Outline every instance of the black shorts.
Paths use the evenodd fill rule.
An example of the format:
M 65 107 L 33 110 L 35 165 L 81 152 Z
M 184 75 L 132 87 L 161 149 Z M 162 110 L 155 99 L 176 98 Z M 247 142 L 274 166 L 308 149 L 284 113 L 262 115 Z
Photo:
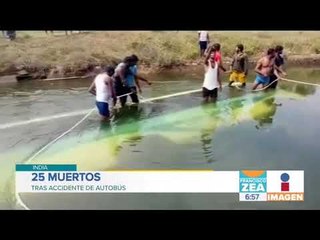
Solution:
M 127 87 L 123 85 L 123 84 L 120 78 L 116 76 L 115 81 L 114 87 L 115 91 L 117 97 L 122 96 L 119 99 L 122 106 L 124 106 L 127 100 L 127 95 L 124 94 L 126 94 L 130 93 L 130 88 Z M 126 96 L 123 96 L 121 95 L 125 95 Z
M 137 95 L 137 88 L 135 87 L 130 87 L 130 92 L 132 92 L 132 94 L 130 94 L 131 99 L 133 103 L 139 103 L 139 99 Z
M 120 78 L 116 77 L 114 86 L 115 92 L 117 96 L 122 96 L 120 95 L 126 94 L 130 92 L 130 89 L 128 87 L 124 86 Z
M 207 88 L 203 87 L 202 91 L 203 93 L 203 98 L 211 97 L 212 98 L 217 98 L 218 92 L 218 88 L 216 88 L 212 90 L 208 90 Z
M 277 76 L 273 74 L 273 75 L 270 76 L 270 80 L 269 84 L 272 84 L 267 88 L 270 89 L 276 89 L 278 82 L 279 81 L 275 81 L 277 78 Z
M 207 48 L 207 41 L 199 41 L 200 49 L 202 50 L 206 50 Z

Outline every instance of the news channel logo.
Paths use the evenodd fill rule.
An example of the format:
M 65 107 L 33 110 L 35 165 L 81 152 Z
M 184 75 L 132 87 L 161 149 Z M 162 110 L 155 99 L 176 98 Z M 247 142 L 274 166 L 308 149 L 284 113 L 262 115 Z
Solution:
M 275 171 L 255 170 L 244 170 L 240 171 L 239 186 L 239 200 L 242 201 L 304 201 L 304 171 L 281 171 L 279 170 Z

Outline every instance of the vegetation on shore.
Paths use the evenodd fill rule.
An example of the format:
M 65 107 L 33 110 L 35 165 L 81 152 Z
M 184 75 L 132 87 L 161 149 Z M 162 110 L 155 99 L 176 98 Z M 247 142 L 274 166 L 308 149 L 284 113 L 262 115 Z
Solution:
M 47 74 L 55 68 L 60 69 L 60 74 L 65 76 L 86 74 L 85 73 L 94 66 L 100 65 L 115 64 L 119 62 L 125 56 L 134 53 L 138 55 L 141 60 L 141 64 L 147 68 L 153 69 L 170 67 L 199 61 L 199 52 L 197 40 L 197 31 L 144 31 L 122 31 L 94 32 L 75 33 L 67 36 L 62 32 L 56 32 L 53 36 L 42 31 L 18 32 L 16 40 L 10 42 L 3 38 L 0 39 L 0 49 L 1 53 L 0 62 L 0 75 L 10 72 L 16 72 L 17 70 L 24 69 L 32 73 L 41 71 Z M 246 51 L 252 60 L 254 60 L 261 55 L 266 48 L 280 44 L 284 46 L 285 52 L 289 59 L 301 59 L 310 58 L 315 59 L 320 58 L 320 32 L 220 32 L 210 31 L 211 42 L 219 42 L 222 46 L 223 56 L 227 59 L 232 56 L 236 44 L 243 43 Z

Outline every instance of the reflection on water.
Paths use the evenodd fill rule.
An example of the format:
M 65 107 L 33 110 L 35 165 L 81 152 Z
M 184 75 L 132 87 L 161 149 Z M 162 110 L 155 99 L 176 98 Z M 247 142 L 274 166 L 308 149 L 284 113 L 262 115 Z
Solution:
M 311 95 L 315 94 L 316 90 L 316 86 L 309 85 L 305 85 L 293 83 L 286 83 L 284 84 L 280 84 L 279 88 L 282 89 L 289 91 L 296 92 L 294 93 L 300 94 L 304 96 Z
M 114 155 L 118 156 L 121 151 L 128 145 L 130 152 L 141 152 L 135 148 L 142 140 L 143 136 L 140 131 L 140 121 L 146 118 L 144 108 L 138 105 L 130 105 L 124 107 L 120 109 L 115 110 L 111 119 L 109 122 L 100 122 L 100 126 L 97 134 L 96 141 L 100 141 L 106 139 L 113 139 L 117 143 L 115 146 Z M 106 151 L 104 155 L 109 156 L 111 153 Z
M 203 105 L 202 109 L 206 114 L 202 117 L 205 117 L 197 124 L 201 124 L 202 127 L 200 131 L 201 145 L 205 159 L 210 163 L 214 161 L 214 154 L 215 148 L 213 139 L 215 138 L 215 132 L 218 127 L 222 125 L 221 122 L 224 122 L 225 125 L 236 125 L 240 124 L 243 119 L 248 117 L 258 123 L 254 126 L 258 129 L 266 129 L 271 126 L 273 122 L 273 118 L 276 114 L 276 110 L 280 105 L 275 102 L 275 92 L 269 93 L 267 95 L 253 96 L 252 98 L 238 99 L 235 101 L 228 101 L 226 107 L 222 108 L 217 108 L 214 104 L 210 105 Z M 213 113 L 212 108 L 216 107 L 217 109 Z M 188 123 L 191 125 L 193 123 Z
M 130 105 L 132 106 L 127 106 L 124 108 L 119 112 L 115 113 L 115 119 L 114 117 L 115 124 L 116 124 L 120 125 L 125 123 L 133 125 L 130 129 L 131 132 L 126 132 L 127 134 L 134 133 L 123 142 L 125 143 L 129 143 L 129 146 L 134 147 L 141 141 L 143 137 L 140 132 L 140 120 L 145 118 L 144 113 L 143 107 L 142 107 L 138 105 Z M 114 133 L 114 134 L 118 134 L 117 129 Z
M 250 113 L 252 114 L 252 119 L 256 120 L 258 123 L 258 125 L 256 125 L 257 130 L 258 129 L 269 126 L 273 123 L 273 118 L 276 112 L 277 106 L 276 102 L 275 104 L 275 98 L 273 97 L 271 97 L 264 100 L 259 103 L 255 104 L 251 109 Z M 264 109 L 264 111 L 257 114 L 258 111 L 255 111 L 256 108 L 260 108 Z M 264 105 L 263 107 L 259 106 L 259 104 Z
M 220 112 L 220 109 L 218 108 L 216 103 L 211 103 L 209 104 L 202 104 L 202 110 L 206 113 L 203 120 L 201 129 L 200 130 L 200 136 L 201 146 L 203 151 L 203 155 L 207 163 L 211 163 L 215 161 L 214 156 L 214 147 L 212 144 L 215 131 L 218 126 L 219 125 L 217 123 L 221 120 L 219 112 Z M 216 115 L 212 116 L 212 108 L 216 108 Z

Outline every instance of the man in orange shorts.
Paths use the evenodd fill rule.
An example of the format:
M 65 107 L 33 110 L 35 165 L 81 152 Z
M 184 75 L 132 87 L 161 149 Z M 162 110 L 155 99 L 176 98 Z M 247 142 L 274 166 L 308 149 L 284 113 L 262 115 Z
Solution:
M 236 52 L 233 58 L 231 65 L 231 72 L 229 80 L 229 86 L 230 86 L 235 82 L 240 82 L 243 88 L 246 85 L 246 81 L 248 73 L 248 57 L 246 53 L 244 51 L 244 47 L 242 44 L 238 44 L 236 48 Z

